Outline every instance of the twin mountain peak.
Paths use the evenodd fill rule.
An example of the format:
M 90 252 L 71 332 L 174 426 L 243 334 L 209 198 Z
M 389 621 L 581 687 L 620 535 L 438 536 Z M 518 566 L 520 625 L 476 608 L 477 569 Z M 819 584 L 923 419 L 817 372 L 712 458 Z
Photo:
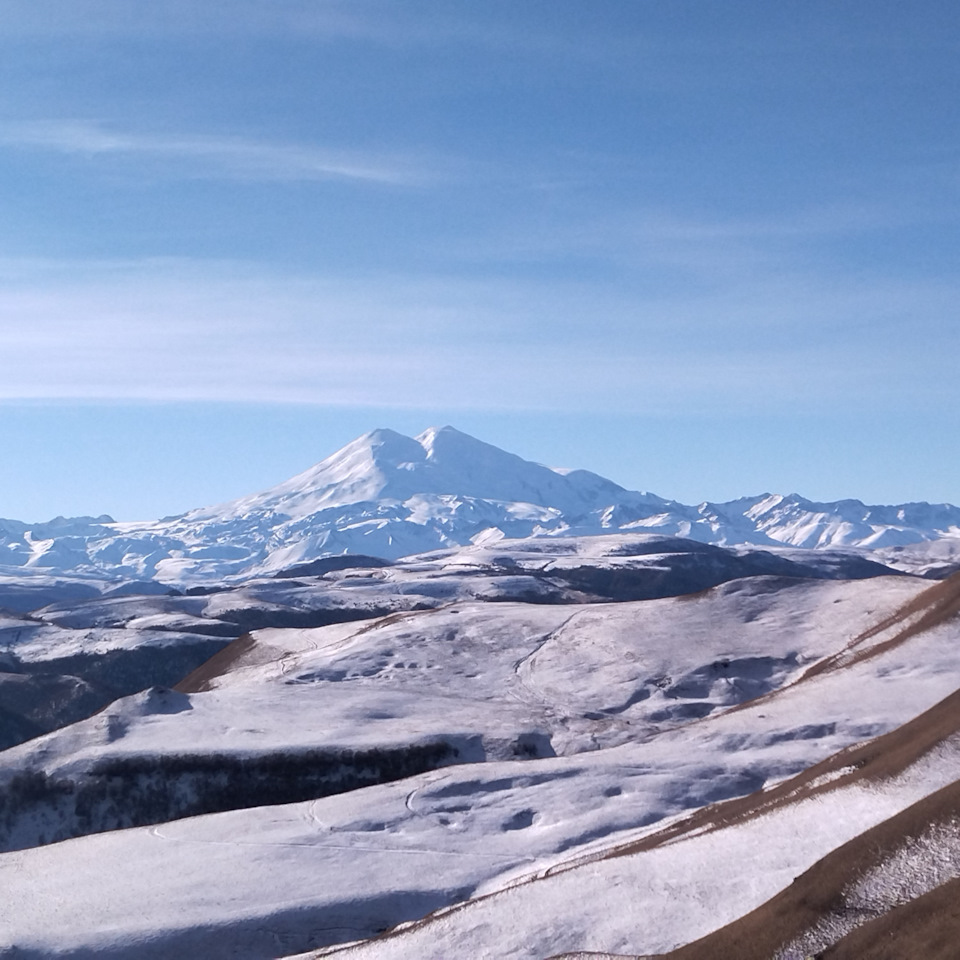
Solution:
M 414 438 L 383 428 L 367 433 L 306 471 L 262 493 L 153 522 L 115 523 L 106 518 L 57 519 L 42 525 L 0 520 L 0 542 L 6 565 L 55 572 L 142 578 L 174 583 L 264 574 L 328 555 L 354 553 L 390 558 L 509 538 L 627 533 L 691 538 L 716 545 L 748 544 L 769 547 L 880 549 L 945 541 L 960 546 L 960 507 L 922 503 L 872 507 L 855 500 L 818 504 L 796 496 L 768 495 L 693 506 L 626 489 L 590 471 L 553 469 L 527 460 L 447 426 L 429 429 Z

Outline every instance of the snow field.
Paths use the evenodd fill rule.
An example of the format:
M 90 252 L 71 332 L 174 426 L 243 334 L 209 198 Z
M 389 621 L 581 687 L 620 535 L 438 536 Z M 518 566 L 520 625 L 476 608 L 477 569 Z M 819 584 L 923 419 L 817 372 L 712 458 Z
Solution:
M 291 750 L 300 745 L 407 744 L 430 731 L 462 731 L 473 722 L 483 742 L 508 744 L 519 723 L 535 719 L 569 755 L 449 766 L 405 779 L 303 803 L 247 809 L 81 838 L 0 856 L 8 899 L 0 918 L 10 944 L 48 951 L 86 949 L 102 956 L 186 955 L 270 957 L 363 937 L 472 896 L 479 897 L 423 926 L 352 949 L 378 956 L 544 956 L 568 948 L 650 953 L 693 938 L 765 899 L 826 851 L 955 773 L 953 760 L 919 779 L 794 806 L 796 810 L 616 860 L 595 860 L 609 847 L 633 840 L 701 805 L 744 794 L 803 769 L 845 745 L 897 726 L 952 691 L 958 656 L 955 624 L 947 623 L 870 658 L 802 680 L 806 667 L 834 651 L 928 585 L 907 579 L 779 584 L 763 579 L 724 586 L 699 598 L 582 608 L 467 604 L 377 621 L 307 630 L 263 630 L 249 660 L 241 659 L 208 693 L 130 697 L 104 714 L 0 756 L 74 778 L 107 757 L 175 754 L 185 750 Z M 667 697 L 662 688 L 618 712 L 630 683 L 659 671 L 669 655 L 676 680 L 724 658 L 731 663 L 791 654 L 796 666 L 775 681 L 797 680 L 742 709 L 726 710 L 712 683 L 702 685 L 699 701 L 717 708 L 703 719 L 650 720 L 648 701 Z M 616 730 L 629 720 L 633 735 L 618 745 L 597 749 L 598 731 Z M 590 706 L 612 714 L 587 723 L 579 732 L 572 719 Z

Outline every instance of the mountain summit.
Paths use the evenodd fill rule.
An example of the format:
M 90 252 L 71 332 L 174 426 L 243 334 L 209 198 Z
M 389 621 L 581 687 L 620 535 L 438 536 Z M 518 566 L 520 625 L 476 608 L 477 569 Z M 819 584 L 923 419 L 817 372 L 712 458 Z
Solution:
M 534 463 L 447 426 L 428 429 L 414 439 L 385 428 L 367 433 L 299 475 L 261 493 L 154 522 L 117 524 L 102 516 L 35 525 L 0 520 L 0 543 L 7 566 L 182 583 L 267 574 L 328 555 L 367 554 L 389 559 L 508 537 L 609 534 L 623 532 L 686 537 L 717 545 L 750 544 L 771 547 L 896 549 L 932 541 L 931 556 L 942 564 L 960 554 L 960 509 L 951 505 L 909 504 L 873 507 L 854 500 L 818 504 L 798 496 L 767 495 L 691 506 L 625 488 L 587 470 L 562 471 Z
M 262 493 L 188 514 L 192 517 L 234 517 L 265 509 L 297 519 L 334 507 L 379 501 L 402 503 L 418 496 L 445 496 L 502 502 L 529 503 L 574 515 L 621 500 L 628 492 L 617 484 L 587 471 L 560 472 L 509 453 L 449 426 L 429 428 L 413 439 L 388 429 L 377 429 L 361 436 L 331 456 L 298 475 Z M 659 498 L 635 494 L 650 503 L 667 503 Z

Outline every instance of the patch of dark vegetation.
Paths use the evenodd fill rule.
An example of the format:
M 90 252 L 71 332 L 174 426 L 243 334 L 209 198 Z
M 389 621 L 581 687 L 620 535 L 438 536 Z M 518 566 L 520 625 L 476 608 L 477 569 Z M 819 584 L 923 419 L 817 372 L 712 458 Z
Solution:
M 745 571 L 738 558 L 727 556 L 716 557 L 698 553 L 694 554 L 673 554 L 660 565 L 627 566 L 608 568 L 588 565 L 559 571 L 551 571 L 551 579 L 564 583 L 576 590 L 614 601 L 631 601 L 655 599 L 689 593 L 712 587 L 731 579 L 752 575 L 753 571 Z
M 80 779 L 52 777 L 41 771 L 18 772 L 0 791 L 0 849 L 9 850 L 105 831 L 160 823 L 185 817 L 251 807 L 311 800 L 412 776 L 458 761 L 459 748 L 443 740 L 394 748 L 352 749 L 313 749 L 244 756 L 223 753 L 126 756 L 100 760 Z M 55 825 L 45 837 L 35 836 L 25 824 L 43 822 Z
M 0 750 L 4 750 L 40 735 L 44 732 L 43 727 L 21 714 L 0 706 Z M 4 693 L 3 682 L 3 675 L 0 675 L 0 695 Z
M 88 717 L 107 702 L 104 698 L 113 699 L 107 691 L 103 691 L 75 676 L 44 672 L 32 674 L 19 673 L 0 673 L 0 749 L 6 749 L 49 731 L 56 726 L 74 722 Z
M 715 704 L 707 702 L 681 702 L 647 714 L 650 722 L 658 723 L 697 720 L 706 717 L 715 709 Z
M 68 601 L 77 602 L 101 597 L 100 591 L 94 584 L 74 581 L 63 581 L 55 583 L 35 583 L 25 582 L 0 584 L 0 607 L 21 614 L 28 613 L 52 603 Z
M 541 733 L 523 733 L 518 736 L 511 746 L 512 756 L 521 759 L 531 759 L 556 756 L 550 737 Z
M 665 555 L 655 565 L 643 564 L 608 567 L 589 565 L 560 570 L 552 569 L 546 576 L 552 582 L 603 599 L 622 602 L 690 595 L 702 596 L 706 591 L 729 581 L 750 577 L 766 576 L 784 579 L 860 579 L 902 573 L 856 556 L 837 555 L 828 563 L 820 560 L 816 565 L 801 563 L 758 550 L 740 555 L 721 548 L 701 543 L 696 550 L 669 549 L 673 541 L 661 545 Z M 647 555 L 657 552 L 651 549 Z
M 189 597 L 210 595 L 227 591 L 228 587 L 220 585 L 196 585 L 185 589 L 181 595 Z
M 45 662 L 46 670 L 80 677 L 88 683 L 111 694 L 111 699 L 129 695 L 150 687 L 172 687 L 186 675 L 232 641 L 226 638 L 211 638 L 189 643 L 141 646 L 132 649 L 112 650 L 99 655 L 81 654 Z M 24 669 L 29 669 L 30 664 L 24 664 Z
M 788 583 L 808 579 L 861 579 L 903 573 L 858 556 L 838 553 L 818 557 L 816 563 L 803 563 L 760 550 L 739 554 L 721 547 L 690 540 L 668 538 L 621 547 L 609 555 L 627 560 L 615 565 L 588 562 L 576 567 L 551 567 L 545 571 L 524 568 L 509 556 L 494 556 L 489 574 L 500 578 L 505 574 L 537 582 L 535 587 L 526 588 L 521 584 L 496 596 L 483 598 L 486 602 L 515 601 L 543 604 L 598 602 L 624 602 L 673 597 L 696 598 L 725 583 L 746 578 L 770 577 L 770 592 Z M 656 561 L 631 564 L 629 559 L 656 556 Z
M 667 537 L 653 539 L 646 541 L 632 541 L 610 551 L 609 556 L 614 557 L 632 557 L 673 553 L 709 553 L 718 549 L 714 546 L 691 538 Z
M 934 567 L 927 570 L 920 575 L 925 579 L 938 580 L 947 579 L 957 573 L 960 573 L 960 564 L 948 564 L 940 566 Z
M 558 605 L 583 602 L 590 599 L 581 593 L 571 594 L 558 585 L 551 584 L 549 589 L 524 589 L 513 591 L 505 590 L 500 594 L 482 596 L 483 601 L 488 603 L 515 602 L 543 605 Z
M 381 617 L 393 612 L 391 608 L 381 607 L 330 607 L 311 609 L 297 609 L 293 608 L 273 609 L 265 607 L 240 608 L 218 612 L 218 619 L 232 623 L 240 633 L 269 628 L 289 628 L 306 629 Z M 430 609 L 431 604 L 413 606 L 413 609 Z
M 392 562 L 378 557 L 357 554 L 325 557 L 306 563 L 295 565 L 275 573 L 273 577 L 279 579 L 293 579 L 299 577 L 319 577 L 331 572 L 352 569 L 373 569 L 393 566 Z

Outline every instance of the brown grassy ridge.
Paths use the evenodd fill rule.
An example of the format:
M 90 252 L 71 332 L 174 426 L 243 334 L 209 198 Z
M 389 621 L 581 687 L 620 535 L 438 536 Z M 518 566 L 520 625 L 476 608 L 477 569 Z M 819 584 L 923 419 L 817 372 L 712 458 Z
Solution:
M 906 904 L 895 908 L 885 915 L 871 921 L 856 929 L 821 954 L 819 960 L 955 960 L 960 954 L 960 879 L 955 879 Z
M 226 674 L 237 667 L 254 648 L 256 641 L 250 633 L 245 633 L 235 639 L 190 673 L 172 688 L 176 691 L 189 694 L 210 690 L 213 680 Z
M 867 954 L 859 952 L 858 942 L 874 941 L 874 949 L 884 944 L 886 932 L 894 925 L 893 912 L 899 918 L 896 922 L 911 922 L 919 928 L 925 925 L 934 934 L 933 918 L 944 915 L 944 892 L 912 910 L 898 908 L 879 918 L 864 916 L 847 903 L 846 890 L 903 846 L 909 839 L 919 837 L 933 824 L 947 822 L 960 817 L 960 782 L 954 782 L 837 848 L 800 876 L 782 892 L 745 916 L 697 941 L 660 956 L 656 960 L 770 960 L 780 950 L 816 928 L 820 920 L 833 916 L 859 925 L 866 921 L 874 926 L 872 931 L 855 930 L 816 956 L 823 959 L 864 960 Z M 890 953 L 882 952 L 869 955 L 904 960 L 908 957 L 927 958 L 932 954 L 921 952 Z M 960 901 L 954 900 L 957 928 L 960 933 Z M 960 953 L 954 941 L 954 952 L 940 955 L 955 960 Z
M 960 817 L 960 783 L 954 783 L 838 848 L 797 879 L 789 888 L 751 913 L 703 939 L 657 958 L 661 960 L 770 960 L 780 948 L 812 929 L 826 915 L 844 912 L 843 890 L 908 840 L 922 833 L 933 823 Z M 960 689 L 919 716 L 879 738 L 845 749 L 769 790 L 702 808 L 688 817 L 637 841 L 608 851 L 606 857 L 627 856 L 682 839 L 692 831 L 709 832 L 742 823 L 793 803 L 859 782 L 878 782 L 895 778 L 942 743 L 960 734 Z M 923 957 L 932 960 L 956 960 L 960 955 L 960 938 L 951 938 L 948 929 L 960 934 L 960 907 L 950 903 L 949 892 L 960 893 L 953 882 L 855 930 L 817 957 L 826 960 L 906 960 Z M 956 575 L 921 593 L 849 643 L 847 652 L 887 631 L 901 627 L 891 638 L 858 654 L 847 653 L 818 663 L 803 679 L 870 658 L 948 620 L 960 613 L 960 576 Z M 903 933 L 891 938 L 897 924 L 909 924 L 916 937 Z M 615 954 L 562 954 L 564 960 L 590 956 L 612 958 Z
M 920 593 L 888 616 L 854 638 L 844 650 L 813 665 L 801 679 L 806 679 L 837 668 L 870 659 L 898 646 L 910 638 L 948 621 L 960 613 L 960 571 Z M 897 630 L 892 636 L 879 643 L 861 650 L 862 644 L 891 630 Z
M 844 890 L 913 837 L 921 835 L 932 824 L 960 818 L 960 782 L 953 783 L 837 848 L 795 880 L 788 888 L 747 915 L 697 941 L 655 959 L 660 960 L 771 960 L 778 950 L 813 929 L 824 916 L 845 914 Z M 786 805 L 856 782 L 888 780 L 898 775 L 942 743 L 960 734 L 960 689 L 915 719 L 872 741 L 842 751 L 771 790 L 705 807 L 670 827 L 607 852 L 608 857 L 628 856 L 681 839 L 692 830 L 710 831 L 742 823 Z M 848 941 L 855 946 L 817 956 L 825 960 L 910 960 L 914 957 L 935 960 L 958 960 L 960 939 L 952 941 L 948 953 L 883 952 L 888 925 L 881 924 L 882 917 L 860 935 L 856 930 L 829 949 L 838 950 Z M 936 919 L 956 916 L 956 932 L 960 936 L 960 905 L 953 912 L 945 892 L 935 897 L 933 892 L 912 910 L 897 907 L 897 916 L 916 925 L 926 939 L 937 940 Z M 561 954 L 551 960 L 573 960 L 590 957 L 615 959 L 622 955 L 582 952 Z M 875 953 L 857 953 L 863 947 L 855 936 L 870 937 L 877 929 Z

